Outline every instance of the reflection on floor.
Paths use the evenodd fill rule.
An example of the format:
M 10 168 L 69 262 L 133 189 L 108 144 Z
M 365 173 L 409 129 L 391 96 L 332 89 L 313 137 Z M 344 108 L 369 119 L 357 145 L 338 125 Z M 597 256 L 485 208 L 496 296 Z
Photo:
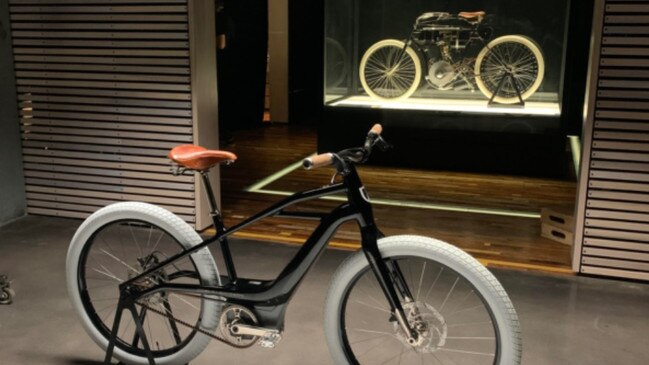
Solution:
M 510 296 L 521 320 L 523 335 L 523 365 L 607 365 L 611 364 L 638 365 L 649 363 L 646 335 L 649 331 L 649 285 L 581 277 L 543 275 L 504 270 L 494 270 Z M 0 306 L 1 364 L 58 365 L 100 365 L 104 354 L 86 334 L 72 309 L 66 293 L 64 268 L 68 244 L 80 222 L 76 220 L 32 216 L 0 228 L 0 273 L 8 275 L 17 294 L 13 305 Z M 338 250 L 327 250 L 301 285 L 288 309 L 285 336 L 276 349 L 270 350 L 255 346 L 250 349 L 237 351 L 213 341 L 191 365 L 233 364 L 332 365 L 322 330 L 322 312 L 328 285 L 335 268 L 351 253 Z M 295 253 L 296 247 L 265 244 L 244 240 L 235 240 L 232 246 L 239 273 L 245 277 L 273 278 Z M 222 261 L 216 251 L 217 264 Z
M 540 237 L 540 221 L 537 217 L 542 207 L 573 207 L 576 190 L 575 182 L 532 178 L 366 167 L 360 169 L 361 176 L 372 198 L 399 201 L 417 202 L 429 205 L 449 206 L 522 213 L 532 213 L 530 217 L 471 213 L 466 212 L 380 205 L 374 208 L 379 226 L 387 235 L 402 234 L 418 234 L 435 237 L 455 244 L 492 266 L 501 266 L 568 273 L 570 262 L 570 247 Z M 226 148 L 238 154 L 238 163 L 221 169 L 223 210 L 227 225 L 233 225 L 283 197 L 274 195 L 249 193 L 244 189 L 313 153 L 316 149 L 316 134 L 310 129 L 274 125 L 261 129 L 240 132 L 235 135 L 235 144 Z M 241 237 L 296 243 L 302 242 L 315 225 L 311 222 L 271 218 L 241 233 Z M 330 180 L 332 171 L 328 169 L 309 171 L 298 169 L 264 186 L 263 190 L 291 192 L 322 186 Z M 357 247 L 359 238 L 356 227 L 351 223 L 342 227 L 333 240 L 341 247 Z M 317 201 L 302 205 L 306 208 L 324 210 L 330 209 L 340 203 L 329 201 Z

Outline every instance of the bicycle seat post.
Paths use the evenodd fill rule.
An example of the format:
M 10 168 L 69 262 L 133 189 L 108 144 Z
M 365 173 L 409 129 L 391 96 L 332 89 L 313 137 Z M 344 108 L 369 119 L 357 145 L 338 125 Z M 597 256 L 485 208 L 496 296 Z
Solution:
M 217 234 L 224 233 L 226 229 L 221 216 L 211 185 L 209 178 L 209 170 L 200 171 L 200 172 L 208 199 L 208 201 L 210 208 L 210 214 Z M 235 283 L 237 280 L 237 276 L 227 238 L 224 237 L 219 240 L 223 255 L 228 276 L 230 283 Z
M 220 217 L 220 213 L 217 206 L 216 199 L 213 192 L 210 181 L 209 176 L 209 170 L 204 171 L 200 171 L 201 176 L 203 181 L 205 190 L 208 198 L 208 202 L 210 207 L 210 215 L 214 220 L 215 216 L 221 225 L 222 224 Z M 216 226 L 216 221 L 215 224 L 215 228 L 218 232 L 220 228 Z

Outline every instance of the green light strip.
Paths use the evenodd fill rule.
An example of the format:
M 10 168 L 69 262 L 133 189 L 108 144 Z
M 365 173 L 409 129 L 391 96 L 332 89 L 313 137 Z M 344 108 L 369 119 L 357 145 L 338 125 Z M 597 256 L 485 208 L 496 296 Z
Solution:
M 568 136 L 570 143 L 573 160 L 573 162 L 575 169 L 576 175 L 579 179 L 580 172 L 581 156 L 581 142 L 579 136 Z
M 296 170 L 302 166 L 302 160 L 290 165 L 283 169 L 271 175 L 248 187 L 244 189 L 247 192 L 257 192 L 264 187 L 274 182 Z M 308 157 L 316 156 L 314 154 Z
M 481 208 L 447 205 L 421 203 L 409 201 L 400 201 L 384 199 L 371 199 L 372 204 L 377 205 L 412 208 L 430 210 L 457 212 L 503 216 L 525 218 L 540 219 L 541 217 L 540 213 L 518 211 Z M 292 192 L 272 190 L 258 189 L 255 193 L 280 196 L 290 196 L 294 194 Z M 346 202 L 348 200 L 344 197 L 338 196 L 328 196 L 319 198 L 323 200 Z
M 421 203 L 409 201 L 401 201 L 385 199 L 372 199 L 372 204 L 399 207 L 414 208 L 419 209 L 445 211 L 502 216 L 537 219 L 540 219 L 541 215 L 535 212 L 529 212 L 521 211 L 470 207 L 449 205 Z M 243 190 L 247 192 L 279 196 L 290 196 L 294 194 L 293 192 L 263 189 L 263 188 L 296 170 L 302 166 L 301 160 L 265 178 Z M 348 200 L 341 196 L 327 196 L 319 199 L 344 202 Z

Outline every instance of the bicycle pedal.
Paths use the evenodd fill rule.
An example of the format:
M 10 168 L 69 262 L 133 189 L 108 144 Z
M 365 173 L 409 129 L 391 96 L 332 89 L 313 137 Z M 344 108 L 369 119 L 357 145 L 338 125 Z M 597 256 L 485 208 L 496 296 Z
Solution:
M 273 330 L 268 332 L 267 333 L 267 334 L 260 339 L 258 343 L 262 347 L 271 349 L 276 347 L 276 346 L 282 338 L 282 335 L 278 332 L 280 331 Z

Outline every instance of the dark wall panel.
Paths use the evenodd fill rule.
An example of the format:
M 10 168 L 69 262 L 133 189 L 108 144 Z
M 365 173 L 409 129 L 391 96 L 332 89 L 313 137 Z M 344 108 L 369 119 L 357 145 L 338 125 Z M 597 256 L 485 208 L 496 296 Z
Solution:
M 21 216 L 25 214 L 25 198 L 20 135 L 20 130 L 18 122 L 17 104 L 11 41 L 8 5 L 6 1 L 1 1 L 0 6 L 0 224 Z

